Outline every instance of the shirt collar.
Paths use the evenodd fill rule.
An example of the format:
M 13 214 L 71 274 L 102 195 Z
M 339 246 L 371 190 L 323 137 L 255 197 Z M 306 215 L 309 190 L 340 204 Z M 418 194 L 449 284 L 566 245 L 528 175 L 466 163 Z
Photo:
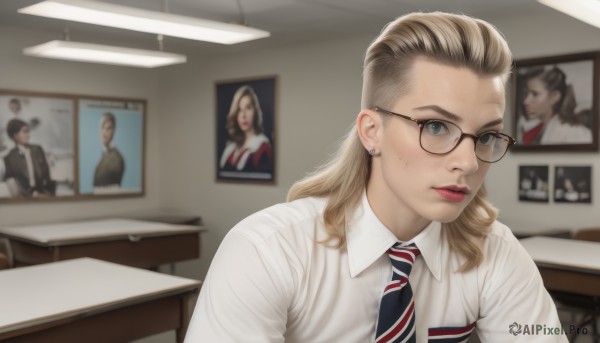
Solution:
M 107 146 L 103 144 L 102 146 L 102 150 L 104 154 L 108 153 L 109 151 L 114 149 L 114 147 L 115 147 L 113 143 L 112 142 Z
M 29 147 L 26 145 L 16 144 L 17 149 L 22 153 L 27 153 L 29 151 Z
M 388 248 L 398 241 L 395 235 L 384 226 L 372 210 L 369 203 L 365 192 L 363 192 L 361 202 L 348 222 L 346 228 L 347 246 L 350 274 L 353 279 L 355 277 L 370 266 L 386 252 Z M 416 236 L 405 244 L 415 243 L 418 247 L 428 267 L 435 278 L 439 281 L 441 278 L 441 223 L 433 221 L 423 230 Z

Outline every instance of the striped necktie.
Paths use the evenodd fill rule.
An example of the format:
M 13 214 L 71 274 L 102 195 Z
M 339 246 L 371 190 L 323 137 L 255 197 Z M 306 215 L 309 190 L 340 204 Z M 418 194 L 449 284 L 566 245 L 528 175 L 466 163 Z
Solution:
M 413 264 L 420 252 L 414 243 L 407 246 L 402 246 L 399 242 L 387 250 L 392 264 L 392 280 L 385 288 L 382 297 L 380 307 L 376 333 L 376 343 L 399 342 L 416 342 L 415 327 L 415 315 L 413 295 L 411 287 L 408 280 Z

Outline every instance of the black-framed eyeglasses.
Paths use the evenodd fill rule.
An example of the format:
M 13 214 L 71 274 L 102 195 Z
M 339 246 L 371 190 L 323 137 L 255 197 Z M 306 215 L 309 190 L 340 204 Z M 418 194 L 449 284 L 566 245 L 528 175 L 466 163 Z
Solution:
M 452 151 L 458 146 L 465 136 L 473 138 L 475 147 L 475 154 L 480 161 L 491 163 L 496 162 L 503 158 L 509 147 L 517 142 L 513 138 L 505 134 L 493 131 L 489 131 L 476 135 L 464 133 L 456 124 L 445 120 L 433 119 L 420 120 L 412 117 L 382 109 L 379 107 L 372 108 L 378 112 L 397 116 L 416 123 L 420 129 L 420 147 L 427 152 L 434 154 L 446 154 Z

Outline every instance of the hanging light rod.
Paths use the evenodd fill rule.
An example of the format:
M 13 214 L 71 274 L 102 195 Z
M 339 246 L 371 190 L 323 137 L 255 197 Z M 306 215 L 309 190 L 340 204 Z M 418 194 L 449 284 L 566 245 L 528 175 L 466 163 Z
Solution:
M 538 0 L 538 2 L 543 4 L 556 10 L 564 13 L 596 27 L 600 28 L 600 1 L 596 0 L 567 0 L 569 1 L 561 0 Z
M 182 63 L 186 63 L 186 56 L 182 55 L 157 51 L 136 49 L 86 43 L 69 41 L 54 40 L 43 44 L 26 48 L 22 51 L 26 55 L 39 57 L 59 59 L 84 62 L 88 62 L 138 67 L 151 68 Z
M 196 40 L 225 44 L 233 44 L 271 36 L 269 32 L 245 26 L 189 17 L 162 12 L 158 12 L 102 2 L 87 0 L 48 0 L 17 10 L 21 13 L 106 26 Z

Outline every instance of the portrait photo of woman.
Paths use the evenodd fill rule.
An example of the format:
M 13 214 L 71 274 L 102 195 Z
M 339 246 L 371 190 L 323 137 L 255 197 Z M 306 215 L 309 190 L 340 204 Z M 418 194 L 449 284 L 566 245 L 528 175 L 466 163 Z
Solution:
M 242 180 L 246 179 L 268 181 L 272 181 L 274 177 L 274 148 L 272 138 L 273 126 L 275 78 L 261 80 L 255 80 L 217 85 L 217 117 L 218 127 L 217 144 L 218 148 L 217 179 L 225 179 Z
M 516 81 L 516 105 L 515 134 L 517 141 L 518 149 L 525 150 L 531 147 L 540 146 L 547 148 L 559 150 L 569 150 L 570 146 L 593 148 L 597 143 L 595 136 L 595 108 L 593 92 L 593 60 L 578 61 L 550 64 L 541 64 L 519 67 L 517 62 Z

